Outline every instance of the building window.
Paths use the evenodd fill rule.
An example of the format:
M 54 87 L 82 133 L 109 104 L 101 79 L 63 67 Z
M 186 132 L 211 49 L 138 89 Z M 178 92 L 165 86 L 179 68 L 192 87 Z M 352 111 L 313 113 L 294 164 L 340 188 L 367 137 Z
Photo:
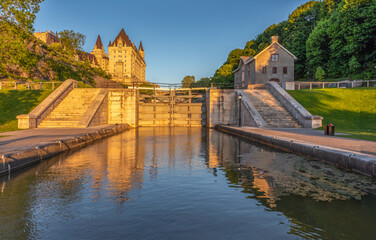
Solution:
M 279 61 L 279 55 L 277 54 L 273 54 L 272 57 L 272 61 L 275 62 Z
M 287 74 L 288 72 L 288 68 L 287 67 L 283 67 L 283 74 Z
M 277 67 L 273 67 L 272 69 L 272 73 L 275 74 L 277 74 Z
M 120 53 L 122 53 L 122 51 L 117 51 Z
M 121 58 L 123 56 L 120 55 L 117 57 Z
M 265 67 L 263 67 L 262 72 L 264 74 L 268 73 L 267 72 L 267 68 Z

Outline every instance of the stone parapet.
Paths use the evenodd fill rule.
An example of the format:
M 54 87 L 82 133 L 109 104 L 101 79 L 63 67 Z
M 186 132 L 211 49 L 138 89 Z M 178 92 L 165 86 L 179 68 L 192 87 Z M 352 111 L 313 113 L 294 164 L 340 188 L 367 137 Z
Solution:
M 21 129 L 37 128 L 38 126 L 53 110 L 73 89 L 77 87 L 77 81 L 69 79 L 62 84 L 44 100 L 34 109 L 30 113 L 26 115 L 21 115 L 17 116 L 18 122 L 18 128 Z
M 90 106 L 78 124 L 79 127 L 84 127 L 95 126 L 106 125 L 108 122 L 108 98 L 107 100 L 108 90 L 106 89 L 101 89 L 98 95 L 95 97 Z
M 242 119 L 241 123 L 245 126 L 265 127 L 267 126 L 267 124 L 262 117 L 243 90 L 236 90 L 238 97 L 241 96 L 241 101 L 242 105 L 239 107 L 247 111 L 241 111 L 240 114 Z M 251 119 L 251 123 L 247 123 L 246 119 L 243 119 L 244 115 L 248 115 Z
M 322 126 L 322 122 L 323 118 L 320 116 L 314 116 L 310 113 L 290 95 L 281 87 L 276 83 L 275 82 L 271 82 L 266 84 L 266 89 L 285 107 L 294 117 L 304 128 L 317 128 Z

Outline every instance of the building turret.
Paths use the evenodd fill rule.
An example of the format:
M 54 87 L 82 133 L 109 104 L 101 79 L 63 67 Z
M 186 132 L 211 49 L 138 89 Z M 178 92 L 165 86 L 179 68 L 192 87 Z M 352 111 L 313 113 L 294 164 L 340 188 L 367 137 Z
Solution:
M 101 68 L 105 71 L 108 72 L 108 68 L 109 60 L 108 56 L 105 52 L 104 48 L 100 35 L 98 35 L 93 51 L 90 53 L 95 56 L 96 63 L 93 65 L 95 65 Z
M 104 47 L 102 43 L 100 35 L 98 35 L 96 43 L 94 47 L 94 51 L 95 49 L 104 50 Z
M 142 57 L 143 58 L 145 58 L 145 55 L 143 46 L 142 41 L 140 41 L 139 48 L 138 50 L 140 54 Z

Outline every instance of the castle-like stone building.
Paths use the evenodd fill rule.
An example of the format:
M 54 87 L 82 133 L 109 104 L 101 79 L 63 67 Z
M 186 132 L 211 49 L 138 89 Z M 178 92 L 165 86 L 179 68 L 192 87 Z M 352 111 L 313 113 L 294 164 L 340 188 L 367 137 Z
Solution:
M 146 66 L 145 59 L 145 55 L 142 43 L 141 41 L 138 50 L 135 45 L 130 39 L 123 28 L 114 41 L 109 43 L 108 48 L 108 56 L 105 52 L 100 36 L 98 36 L 97 41 L 93 50 L 90 54 L 95 55 L 98 66 L 104 70 L 112 75 L 113 80 L 127 84 L 136 83 L 140 83 L 145 82 L 145 72 Z
M 234 87 L 238 89 L 244 89 L 248 88 L 248 85 L 255 84 L 262 84 L 266 83 L 270 81 L 281 82 L 290 82 L 294 81 L 294 61 L 298 58 L 281 45 L 278 40 L 278 36 L 272 36 L 272 43 L 257 55 L 253 57 L 246 57 L 242 56 L 239 63 L 238 68 L 234 72 Z
M 142 83 L 146 82 L 145 77 L 146 64 L 145 61 L 145 54 L 142 42 L 140 42 L 138 49 L 126 33 L 124 29 L 122 29 L 114 41 L 109 43 L 108 48 L 108 54 L 106 53 L 100 36 L 98 35 L 93 51 L 90 54 L 82 51 L 77 52 L 76 60 L 89 61 L 93 67 L 99 67 L 111 75 L 113 80 L 126 84 L 138 83 Z M 49 45 L 53 43 L 60 43 L 57 33 L 53 34 L 51 31 L 34 33 L 34 36 Z

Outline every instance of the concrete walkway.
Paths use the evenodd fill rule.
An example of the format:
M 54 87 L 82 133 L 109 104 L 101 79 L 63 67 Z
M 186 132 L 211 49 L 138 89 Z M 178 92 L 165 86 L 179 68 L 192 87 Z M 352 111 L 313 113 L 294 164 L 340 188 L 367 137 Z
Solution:
M 274 129 L 263 129 L 251 127 L 232 127 L 232 128 L 241 130 L 253 133 L 265 135 L 270 135 L 274 137 L 281 137 L 288 138 L 292 140 L 297 140 L 304 141 L 309 143 L 348 150 L 358 152 L 365 154 L 376 155 L 376 142 L 373 141 L 359 140 L 334 136 L 328 136 L 324 135 L 324 131 L 300 128 L 282 129 L 272 128 Z
M 55 143 L 56 141 L 69 139 L 73 138 L 78 135 L 83 134 L 87 134 L 94 133 L 103 128 L 110 127 L 110 126 L 99 126 L 87 128 L 66 128 L 52 129 L 54 128 L 45 129 L 41 128 L 24 130 L 8 132 L 0 133 L 0 136 L 7 136 L 5 137 L 0 137 L 0 155 L 10 154 L 27 150 L 42 145 L 50 143 Z

